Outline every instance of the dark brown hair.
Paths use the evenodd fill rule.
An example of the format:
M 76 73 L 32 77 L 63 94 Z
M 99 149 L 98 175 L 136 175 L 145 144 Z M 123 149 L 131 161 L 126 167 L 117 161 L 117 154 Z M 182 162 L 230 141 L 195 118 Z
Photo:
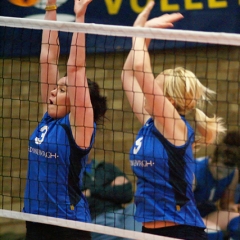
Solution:
M 236 131 L 231 131 L 227 133 L 227 134 L 224 138 L 221 144 L 218 145 L 215 150 L 213 156 L 213 162 L 221 162 L 228 167 L 232 167 L 237 166 L 239 169 L 240 163 L 240 133 Z
M 89 91 L 94 113 L 94 121 L 97 122 L 104 116 L 107 110 L 107 100 L 105 96 L 100 95 L 99 85 L 95 82 L 90 80 L 91 79 L 87 79 L 88 83 Z
M 88 85 L 90 94 L 90 97 L 94 113 L 94 122 L 96 122 L 96 123 L 102 119 L 104 117 L 107 110 L 107 99 L 106 97 L 101 95 L 100 92 L 99 85 L 95 82 L 87 78 Z M 66 74 L 63 76 L 65 77 L 68 75 Z

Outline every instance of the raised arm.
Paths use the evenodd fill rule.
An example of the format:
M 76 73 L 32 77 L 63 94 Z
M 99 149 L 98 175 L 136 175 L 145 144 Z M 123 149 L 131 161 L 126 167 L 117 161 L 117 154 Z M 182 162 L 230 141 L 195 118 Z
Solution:
M 146 111 L 144 107 L 145 99 L 144 94 L 139 84 L 135 75 L 135 72 L 133 71 L 135 58 L 135 53 L 134 46 L 136 39 L 137 38 L 133 38 L 132 41 L 132 48 L 129 53 L 124 65 L 121 77 L 122 82 L 124 90 L 130 104 L 135 115 L 143 126 L 150 116 L 148 112 Z M 146 39 L 145 42 L 147 47 L 149 46 L 151 39 Z M 145 27 L 149 27 L 147 22 L 146 21 Z
M 131 49 L 125 62 L 121 76 L 122 84 L 123 84 L 123 88 L 130 104 L 135 115 L 142 125 L 147 121 L 150 116 L 144 108 L 144 95 L 141 88 L 140 87 L 134 74 L 133 68 L 134 56 L 134 51 L 135 50 Z
M 44 28 L 42 35 L 42 40 L 40 58 L 40 65 L 41 73 L 40 77 L 41 81 L 41 96 L 43 104 L 43 113 L 45 113 L 47 109 L 47 104 L 50 91 L 56 87 L 59 76 L 58 67 L 57 65 L 58 63 L 60 48 L 58 36 L 58 32 L 57 31 L 45 30 Z M 56 10 L 56 0 L 48 0 L 46 5 L 46 9 L 45 20 L 49 20 L 56 21 L 57 17 Z
M 74 32 L 72 39 L 69 58 L 67 65 L 67 70 L 68 92 L 70 99 L 71 109 L 70 120 L 72 128 L 73 135 L 77 144 L 83 148 L 88 148 L 90 144 L 91 139 L 94 127 L 94 118 L 92 105 L 87 81 L 85 65 L 85 60 L 86 56 L 85 49 L 85 33 L 78 33 Z M 85 19 L 85 14 L 88 4 L 93 0 L 75 0 L 74 10 L 76 15 L 76 22 L 83 23 Z
M 155 105 L 155 95 L 160 92 L 153 92 L 153 90 L 156 86 L 153 75 L 150 61 L 150 57 L 148 51 L 148 47 L 150 43 L 151 39 L 137 38 L 133 38 L 132 43 L 132 48 L 128 56 L 123 68 L 122 77 L 123 87 L 128 98 L 130 104 L 133 110 L 139 121 L 143 124 L 146 122 L 149 117 L 155 114 L 159 116 L 159 112 L 154 112 L 153 105 Z M 166 14 L 156 18 L 147 21 L 147 19 L 151 10 L 155 3 L 152 0 L 147 6 L 143 12 L 139 15 L 134 24 L 135 27 L 163 28 L 168 28 L 173 26 L 173 22 L 177 21 L 183 17 L 182 15 L 177 13 L 171 14 Z M 145 104 L 150 105 L 151 109 L 149 109 Z M 143 84 L 146 80 L 147 84 Z
M 138 37 L 134 39 L 133 38 L 132 49 L 127 60 L 127 65 L 123 66 L 125 70 L 130 68 L 133 70 L 127 74 L 133 75 L 132 79 L 137 80 L 138 85 L 140 88 L 145 100 L 144 108 L 148 115 L 154 117 L 155 125 L 164 136 L 175 145 L 181 145 L 185 142 L 186 138 L 185 124 L 182 120 L 173 103 L 168 98 L 164 96 L 164 76 L 160 74 L 156 80 L 153 74 L 148 49 L 149 41 L 146 41 L 146 39 Z M 177 21 L 183 18 L 183 17 L 180 13 L 166 14 L 156 18 L 147 21 L 149 15 L 154 5 L 154 1 L 150 1 L 147 5 L 143 12 L 139 14 L 134 24 L 135 27 L 167 28 L 173 26 L 173 22 Z M 146 119 L 142 118 L 142 123 L 144 123 Z M 140 103 L 143 107 L 142 100 Z M 178 138 L 178 141 L 173 140 Z M 135 108 L 134 111 L 136 113 Z

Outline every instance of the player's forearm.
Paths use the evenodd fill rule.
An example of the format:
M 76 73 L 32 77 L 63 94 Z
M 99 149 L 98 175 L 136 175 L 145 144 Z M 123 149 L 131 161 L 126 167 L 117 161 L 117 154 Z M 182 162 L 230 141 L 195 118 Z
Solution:
M 57 64 L 59 56 L 60 48 L 58 37 L 58 31 L 44 29 L 42 35 L 42 39 L 41 52 L 40 59 L 41 63 L 48 63 Z M 56 9 L 52 9 L 54 10 L 47 10 L 45 16 L 45 20 L 55 21 L 57 20 L 57 16 Z M 52 5 L 48 4 L 45 6 L 54 6 L 56 5 Z
M 86 51 L 85 46 L 85 33 L 78 32 L 74 32 L 73 35 L 71 44 L 70 53 L 68 61 L 68 71 L 77 71 L 79 67 L 85 67 L 86 54 L 85 51 Z M 84 9 L 76 12 L 75 21 L 77 23 L 84 23 L 85 21 L 85 13 L 86 9 L 84 6 Z

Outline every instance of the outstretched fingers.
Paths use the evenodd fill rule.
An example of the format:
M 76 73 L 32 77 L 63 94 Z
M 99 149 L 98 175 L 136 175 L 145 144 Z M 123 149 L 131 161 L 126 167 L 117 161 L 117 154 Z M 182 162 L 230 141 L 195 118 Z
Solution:
M 174 13 L 170 14 L 165 14 L 159 17 L 157 17 L 147 21 L 145 25 L 145 27 L 156 28 L 168 28 L 173 27 L 173 23 L 178 21 L 182 19 L 183 17 L 184 16 L 180 13 Z
M 152 0 L 149 2 L 148 3 L 142 12 L 140 13 L 135 21 L 133 26 L 136 27 L 143 27 L 145 24 L 153 7 L 155 3 L 153 0 Z

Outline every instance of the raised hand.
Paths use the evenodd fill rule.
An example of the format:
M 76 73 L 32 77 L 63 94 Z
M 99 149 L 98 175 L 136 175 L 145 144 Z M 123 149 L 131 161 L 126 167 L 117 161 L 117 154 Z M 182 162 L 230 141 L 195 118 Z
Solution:
M 46 3 L 46 5 L 50 6 L 51 5 L 56 5 L 57 1 L 58 0 L 48 0 Z
M 136 27 L 144 27 L 146 22 L 147 22 L 147 20 L 152 9 L 155 4 L 155 2 L 154 1 L 150 1 L 144 9 L 138 16 L 135 21 L 133 26 Z
M 183 18 L 183 15 L 179 13 L 165 14 L 161 16 L 148 20 L 149 15 L 155 3 L 154 1 L 150 1 L 145 8 L 138 16 L 134 23 L 135 28 L 136 27 L 140 27 L 159 28 L 168 28 L 173 27 L 173 23 Z
M 74 0 L 75 2 L 74 6 L 74 10 L 76 17 L 78 17 L 84 15 L 86 11 L 87 7 L 90 2 L 92 2 L 92 0 Z
M 173 23 L 177 21 L 182 19 L 183 17 L 183 15 L 179 13 L 173 13 L 171 14 L 165 14 L 161 16 L 151 19 L 146 22 L 145 27 L 156 28 L 168 28 L 173 27 Z

